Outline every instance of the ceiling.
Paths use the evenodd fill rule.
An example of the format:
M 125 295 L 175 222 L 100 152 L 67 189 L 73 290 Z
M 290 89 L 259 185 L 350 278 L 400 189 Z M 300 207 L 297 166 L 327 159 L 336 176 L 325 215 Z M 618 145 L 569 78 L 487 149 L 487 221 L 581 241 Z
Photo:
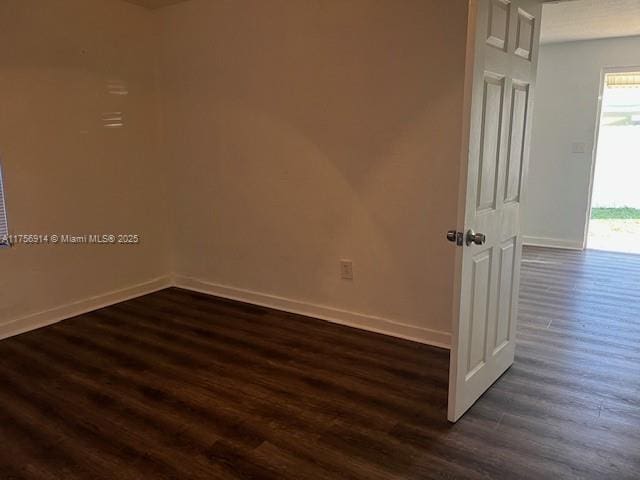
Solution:
M 576 0 L 559 3 L 550 3 L 544 6 L 541 39 L 542 43 L 551 43 L 606 38 L 640 35 L 640 0 Z
M 182 2 L 188 0 L 124 0 L 150 9 L 154 9 Z

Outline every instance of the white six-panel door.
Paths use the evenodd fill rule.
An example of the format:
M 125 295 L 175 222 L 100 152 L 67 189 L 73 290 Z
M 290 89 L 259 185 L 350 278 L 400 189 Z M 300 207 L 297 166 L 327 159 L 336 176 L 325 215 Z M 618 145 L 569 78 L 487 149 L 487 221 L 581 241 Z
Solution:
M 459 315 L 453 329 L 449 394 L 449 420 L 455 421 L 512 365 L 514 358 L 517 305 L 522 244 L 520 224 L 523 178 L 527 172 L 533 94 L 536 75 L 542 2 L 538 0 L 471 0 L 471 37 L 476 42 L 470 48 L 473 71 L 469 131 L 464 221 L 464 235 L 470 230 L 487 236 L 484 244 L 462 244 L 458 264 Z

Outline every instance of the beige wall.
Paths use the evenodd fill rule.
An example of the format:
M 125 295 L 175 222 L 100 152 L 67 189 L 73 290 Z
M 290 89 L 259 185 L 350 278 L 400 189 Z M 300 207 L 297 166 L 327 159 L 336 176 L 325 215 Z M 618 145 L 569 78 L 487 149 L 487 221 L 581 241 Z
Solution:
M 444 233 L 456 223 L 467 11 L 467 0 L 322 0 L 246 0 L 226 1 L 194 0 L 158 11 L 163 33 L 161 46 L 163 81 L 164 148 L 175 168 L 173 175 L 176 259 L 175 270 L 193 287 L 292 309 L 431 342 L 448 344 L 451 325 L 454 248 L 444 240 Z M 353 259 L 355 275 L 353 283 L 339 279 L 340 258 Z
M 456 219 L 467 0 L 441 1 L 409 0 L 282 0 L 190 1 L 155 12 L 115 0 L 1 0 L 0 5 L 0 86 L 4 95 L 0 116 L 0 146 L 3 156 L 10 228 L 13 233 L 136 233 L 142 236 L 141 246 L 17 246 L 0 251 L 0 336 L 16 332 L 15 326 L 54 310 L 62 316 L 120 298 L 118 291 L 177 272 L 180 285 L 309 314 L 406 337 L 447 345 L 450 331 L 454 250 L 443 238 Z M 104 129 L 102 113 L 124 111 L 125 128 Z M 354 260 L 355 281 L 340 280 L 339 259 Z M 128 95 L 109 94 L 109 82 L 123 83 Z
M 167 230 L 163 178 L 165 169 L 157 150 L 158 105 L 155 82 L 155 29 L 153 15 L 141 7 L 111 0 L 1 0 L 0 6 L 0 148 L 3 159 L 10 231 L 17 234 L 46 233 L 137 233 L 143 237 L 140 246 L 21 246 L 0 250 L 0 336 L 16 330 L 9 323 L 52 308 L 61 313 L 74 311 L 63 307 L 150 280 L 168 273 L 165 235 Z M 103 128 L 101 114 L 112 111 L 124 111 L 125 127 L 120 129 Z M 111 81 L 125 82 L 129 95 L 110 95 L 107 85 Z

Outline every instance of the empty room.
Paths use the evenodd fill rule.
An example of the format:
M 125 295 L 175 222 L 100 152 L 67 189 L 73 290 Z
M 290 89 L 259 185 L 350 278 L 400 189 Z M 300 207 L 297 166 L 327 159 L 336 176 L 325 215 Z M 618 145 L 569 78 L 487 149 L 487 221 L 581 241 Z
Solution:
M 640 328 L 637 323 L 640 276 L 637 180 L 637 131 L 640 113 L 639 0 L 174 0 L 0 0 L 0 480 L 117 479 L 636 479 L 640 474 Z

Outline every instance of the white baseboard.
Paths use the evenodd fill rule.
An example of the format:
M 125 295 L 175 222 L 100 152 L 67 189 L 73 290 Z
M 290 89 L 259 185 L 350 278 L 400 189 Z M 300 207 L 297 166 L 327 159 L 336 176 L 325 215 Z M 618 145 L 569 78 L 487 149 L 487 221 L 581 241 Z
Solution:
M 583 242 L 579 241 L 560 239 L 542 237 L 524 236 L 523 239 L 523 244 L 526 246 L 532 246 L 554 248 L 566 249 L 575 250 L 583 250 Z
M 275 309 L 292 313 L 320 319 L 334 323 L 396 337 L 446 349 L 450 349 L 451 341 L 450 333 L 419 327 L 404 324 L 388 319 L 299 301 L 267 294 L 212 283 L 190 277 L 178 275 L 175 279 L 175 286 L 185 289 L 220 297 Z
M 304 302 L 262 293 L 211 283 L 187 276 L 162 276 L 146 282 L 42 311 L 0 324 L 0 340 L 36 329 L 101 308 L 170 287 L 174 286 L 211 295 L 324 320 L 330 322 L 373 332 L 401 338 L 450 350 L 451 335 L 446 332 L 408 325 L 388 319 Z
M 79 315 L 114 304 L 173 286 L 172 277 L 164 276 L 125 288 L 92 297 L 19 318 L 0 325 L 0 339 L 6 338 L 39 328 Z

